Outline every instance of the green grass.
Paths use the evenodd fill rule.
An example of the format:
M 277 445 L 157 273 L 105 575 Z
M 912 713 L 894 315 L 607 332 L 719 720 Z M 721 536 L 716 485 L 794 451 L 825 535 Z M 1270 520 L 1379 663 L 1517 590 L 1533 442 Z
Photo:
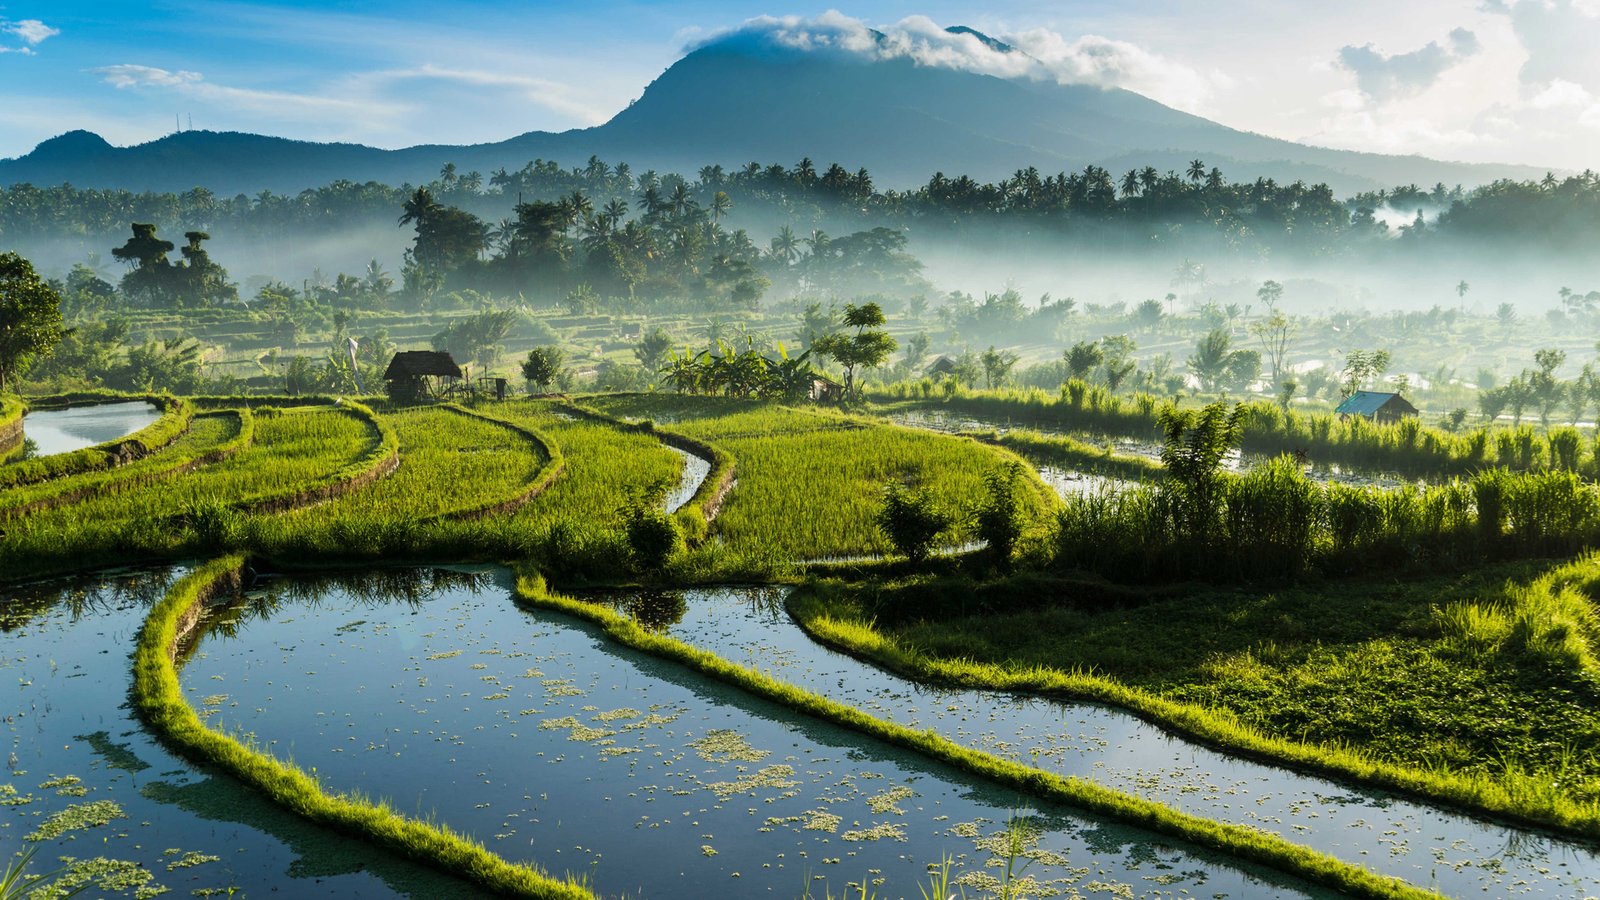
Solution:
M 173 479 L 33 513 L 7 525 L 7 539 L 0 542 L 0 569 L 11 575 L 79 569 L 156 558 L 167 558 L 233 542 L 242 514 L 227 511 L 297 498 L 309 489 L 328 484 L 382 450 L 384 439 L 377 423 L 356 409 L 321 406 L 287 410 L 271 415 L 255 412 L 253 444 L 224 460 Z M 207 514 L 198 522 L 192 521 L 196 512 Z
M 802 627 L 816 638 L 916 678 L 969 686 L 1026 691 L 1117 705 L 1186 735 L 1236 752 L 1309 769 L 1591 839 L 1600 831 L 1600 677 L 1594 661 L 1594 596 L 1600 592 L 1600 557 L 1588 556 L 1569 564 L 1513 563 L 1464 574 L 1395 580 L 1374 577 L 1280 590 L 1165 589 L 1145 591 L 1021 575 L 997 584 L 920 575 L 860 585 L 818 581 L 795 596 L 790 605 Z
M 287 559 L 308 555 L 349 559 L 403 556 L 432 559 L 492 559 L 521 554 L 528 548 L 528 535 L 513 526 L 510 509 L 538 500 L 536 495 L 554 483 L 564 463 L 558 448 L 535 431 L 455 407 L 419 407 L 384 415 L 383 420 L 398 434 L 400 462 L 393 474 L 349 492 L 332 502 L 246 523 L 237 545 Z
M 594 894 L 572 879 L 558 880 L 533 867 L 509 863 L 469 838 L 440 825 L 404 817 L 387 804 L 355 795 L 326 792 L 315 777 L 229 736 L 207 728 L 184 699 L 175 661 L 181 640 L 202 618 L 209 600 L 233 587 L 244 561 L 239 555 L 209 561 L 181 581 L 152 609 L 140 633 L 134 659 L 133 700 L 140 714 L 162 740 L 187 757 L 217 768 L 242 781 L 278 805 L 317 824 L 365 840 L 404 857 L 438 868 L 496 895 L 539 898 L 591 898 Z
M 865 418 L 745 401 L 659 395 L 595 398 L 590 404 L 606 414 L 627 418 L 661 418 L 663 426 L 727 451 L 735 458 L 737 483 L 726 498 L 715 522 L 715 535 L 734 550 L 766 553 L 778 559 L 792 561 L 889 552 L 890 547 L 875 523 L 884 485 L 893 478 L 930 488 L 940 503 L 959 514 L 960 521 L 941 543 L 958 546 L 974 537 L 968 515 L 985 496 L 983 474 L 1017 458 L 1009 452 L 974 441 L 873 422 Z M 1023 502 L 1026 515 L 1037 523 L 1056 502 L 1053 493 L 1030 473 Z
M 491 414 L 546 434 L 560 450 L 565 462 L 565 471 L 547 491 L 515 513 L 515 522 L 537 533 L 547 532 L 559 522 L 579 523 L 596 530 L 617 530 L 623 526 L 622 509 L 631 495 L 642 494 L 659 501 L 666 487 L 677 480 L 682 467 L 681 460 L 648 434 L 574 416 L 551 401 L 517 401 L 485 407 Z
M 17 515 L 19 511 L 82 501 L 106 494 L 126 491 L 161 480 L 173 478 L 230 456 L 249 446 L 254 438 L 254 417 L 246 410 L 225 410 L 195 415 L 187 431 L 161 452 L 116 469 L 98 470 L 11 489 L 0 495 L 0 517 Z
M 0 394 L 0 465 L 13 453 L 20 449 L 23 441 L 22 418 L 26 408 L 21 399 L 13 395 Z
M 1268 454 L 1306 452 L 1313 462 L 1437 479 L 1468 474 L 1494 465 L 1520 472 L 1562 467 L 1600 476 L 1600 457 L 1593 447 L 1571 446 L 1564 455 L 1532 427 L 1477 429 L 1459 434 L 1424 426 L 1416 417 L 1381 426 L 1357 417 L 1345 419 L 1329 413 L 1286 412 L 1273 403 L 1258 400 L 1247 403 L 1241 446 L 1245 452 Z M 1147 394 L 1113 395 L 1103 387 L 1071 381 L 1055 394 L 1036 389 L 959 390 L 954 396 L 924 396 L 918 385 L 896 384 L 874 390 L 878 412 L 937 410 L 991 420 L 1086 434 L 1126 436 L 1144 440 L 1157 439 L 1156 412 L 1167 401 Z
M 771 701 L 892 745 L 919 753 L 972 774 L 1031 794 L 1271 868 L 1353 896 L 1378 897 L 1426 897 L 1437 896 L 1394 878 L 1382 876 L 1249 827 L 1224 824 L 1196 817 L 1079 779 L 1061 777 L 960 746 L 930 731 L 919 731 L 877 719 L 853 707 L 835 702 L 664 635 L 654 633 L 610 608 L 581 602 L 553 593 L 538 575 L 523 575 L 518 582 L 518 599 L 540 607 L 560 611 L 595 623 L 620 644 L 682 664 L 689 669 Z
M 99 403 L 114 402 L 122 400 L 146 400 L 163 410 L 157 420 L 142 430 L 118 440 L 68 453 L 50 455 L 9 464 L 0 469 L 0 491 L 45 480 L 97 470 L 112 468 L 127 461 L 115 451 L 126 445 L 136 445 L 139 455 L 153 453 L 170 444 L 188 429 L 194 412 L 194 404 L 187 400 L 158 395 L 145 396 L 131 395 L 74 395 L 60 400 L 80 401 L 87 399 Z M 35 403 L 43 407 L 49 400 L 40 400 Z

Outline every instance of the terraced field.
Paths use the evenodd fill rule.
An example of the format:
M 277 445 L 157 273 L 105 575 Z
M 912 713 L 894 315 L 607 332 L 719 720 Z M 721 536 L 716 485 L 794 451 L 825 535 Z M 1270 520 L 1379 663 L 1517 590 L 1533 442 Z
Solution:
M 982 441 L 832 411 L 708 397 L 617 395 L 404 409 L 318 403 L 200 411 L 172 441 L 127 464 L 47 477 L 0 494 L 0 666 L 15 673 L 24 702 L 4 723 L 13 759 L 0 791 L 0 847 L 73 857 L 60 884 L 115 895 L 266 893 L 383 896 L 951 896 L 1581 896 L 1600 894 L 1591 764 L 1574 748 L 1567 783 L 1538 795 L 1532 777 L 1470 780 L 1457 759 L 1424 773 L 1413 758 L 1378 761 L 1364 748 L 1294 742 L 1269 680 L 1277 663 L 1255 617 L 1230 619 L 1218 596 L 1189 602 L 1194 585 L 1129 587 L 1051 568 L 1050 543 L 1071 504 L 1026 467 L 1013 511 L 1026 539 L 1013 557 L 975 547 L 997 472 L 1028 456 L 1160 484 L 1158 470 L 1069 442 L 1018 435 Z M 1580 675 L 1593 671 L 1593 580 L 1581 562 L 1525 587 L 1392 625 L 1479 674 L 1506 660 L 1545 665 L 1543 678 L 1495 682 L 1528 702 L 1575 705 L 1571 722 L 1586 722 Z M 1255 695 L 1192 679 L 1177 698 L 1091 670 L 1065 672 L 1052 647 L 1135 675 L 1132 628 L 1161 641 L 1165 619 L 1245 654 L 1168 646 L 1160 665 L 1252 674 Z M 943 555 L 919 566 L 899 559 L 879 520 L 887 483 L 911 484 L 952 515 Z M 1520 564 L 1522 521 L 1512 515 L 1488 544 Z M 1119 647 L 1098 649 L 1025 623 L 1117 636 Z M 140 568 L 28 584 L 23 579 L 131 565 Z M 989 623 L 1007 629 L 1014 647 L 975 639 Z M 1314 639 L 1279 621 L 1275 648 Z M 1364 685 L 1328 664 L 1314 673 L 1349 688 Z M 675 541 L 661 558 L 647 552 L 664 528 Z M 1441 740 L 1442 729 L 1416 724 L 1417 740 Z

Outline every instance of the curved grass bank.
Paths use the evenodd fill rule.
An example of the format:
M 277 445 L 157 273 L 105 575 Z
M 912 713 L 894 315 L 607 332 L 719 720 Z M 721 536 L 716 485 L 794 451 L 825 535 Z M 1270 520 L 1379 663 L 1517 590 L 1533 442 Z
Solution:
M 254 439 L 254 417 L 248 409 L 229 409 L 195 415 L 188 432 L 173 443 L 165 452 L 122 467 L 11 489 L 0 501 L 0 517 L 15 517 L 146 486 L 161 481 L 175 478 L 229 458 L 251 445 Z M 233 422 L 230 435 L 218 443 L 204 435 L 210 426 L 231 418 Z
M 572 880 L 557 880 L 532 867 L 512 864 L 468 838 L 439 825 L 423 823 L 400 815 L 387 805 L 351 795 L 325 793 L 313 776 L 205 726 L 184 699 L 176 664 L 180 645 L 202 621 L 208 602 L 238 585 L 245 558 L 236 554 L 205 563 L 177 584 L 151 611 L 140 633 L 134 660 L 133 700 L 139 712 L 160 738 L 191 759 L 221 769 L 296 815 L 459 877 L 494 895 L 562 900 L 592 900 L 594 894 Z
M 715 445 L 657 425 L 651 420 L 629 423 L 575 402 L 562 402 L 557 406 L 571 414 L 622 429 L 650 435 L 663 444 L 700 457 L 710 463 L 710 470 L 693 495 L 674 515 L 692 544 L 702 541 L 709 535 L 709 526 L 714 522 L 736 481 L 737 459 L 733 454 Z
M 901 748 L 909 749 L 982 778 L 1233 857 L 1272 868 L 1355 897 L 1417 898 L 1438 896 L 1399 880 L 1359 868 L 1261 831 L 1190 816 L 1167 807 L 1074 778 L 1066 778 L 967 749 L 930 731 L 919 731 L 886 722 L 693 647 L 675 639 L 649 631 L 613 610 L 551 593 L 541 576 L 529 574 L 519 577 L 517 595 L 524 602 L 592 621 L 622 645 L 682 664 L 692 670 L 775 702 Z
M 1352 748 L 1300 742 L 1270 736 L 1239 720 L 1232 712 L 1173 700 L 1089 671 L 1010 666 L 927 654 L 877 630 L 870 622 L 849 614 L 842 584 L 812 582 L 790 595 L 788 611 L 806 634 L 816 641 L 909 678 L 937 684 L 1017 692 L 1116 706 L 1172 733 L 1233 754 L 1357 784 L 1392 791 L 1484 817 L 1545 830 L 1589 842 L 1600 842 L 1600 807 L 1568 798 L 1539 775 L 1508 770 L 1499 778 L 1434 769 L 1424 770 L 1376 760 Z
M 400 463 L 398 435 L 394 428 L 367 406 L 351 401 L 341 401 L 338 406 L 341 410 L 370 428 L 376 439 L 366 453 L 316 482 L 287 495 L 246 496 L 234 504 L 241 511 L 260 514 L 282 512 L 330 500 L 382 479 L 393 473 Z
M 194 405 L 190 400 L 161 395 L 84 394 L 38 400 L 34 407 L 86 405 L 128 400 L 144 400 L 162 409 L 162 415 L 146 428 L 118 440 L 71 452 L 26 460 L 0 468 L 0 491 L 46 480 L 116 467 L 137 461 L 167 446 L 188 430 L 194 413 Z
M 485 500 L 473 506 L 458 510 L 442 512 L 423 521 L 432 521 L 449 519 L 472 521 L 514 512 L 548 489 L 565 471 L 565 461 L 557 445 L 540 432 L 497 417 L 487 415 L 455 404 L 444 407 L 467 417 L 504 428 L 522 437 L 544 457 L 544 464 L 518 493 L 512 496 Z
M 11 395 L 0 395 L 0 462 L 23 443 L 23 429 L 22 420 L 26 407 L 19 398 Z

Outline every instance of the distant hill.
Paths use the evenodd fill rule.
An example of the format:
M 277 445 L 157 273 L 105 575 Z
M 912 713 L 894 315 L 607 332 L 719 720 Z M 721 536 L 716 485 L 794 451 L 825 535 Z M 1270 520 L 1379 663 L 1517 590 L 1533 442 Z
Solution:
M 695 49 L 650 84 L 641 97 L 602 126 L 558 133 L 531 132 L 497 143 L 464 146 L 426 145 L 391 151 L 351 144 L 323 144 L 250 134 L 192 131 L 121 149 L 91 133 L 76 131 L 45 141 L 24 157 L 0 161 L 0 182 L 180 192 L 199 185 L 218 193 L 292 192 L 338 180 L 422 183 L 434 177 L 445 163 L 488 174 L 499 168 L 517 169 L 536 157 L 579 165 L 593 155 L 635 168 L 692 173 L 703 165 L 813 161 L 868 168 L 880 188 L 922 184 L 936 171 L 991 181 L 1032 165 L 1047 174 L 1097 164 L 1117 173 L 1145 165 L 1180 170 L 1194 157 L 1236 179 L 1259 177 L 1329 183 L 1341 194 L 1399 184 L 1479 184 L 1499 177 L 1538 178 L 1544 170 L 1506 165 L 1473 165 L 1312 147 L 1241 131 L 1168 107 L 1127 90 L 1005 79 L 960 70 L 920 66 L 907 59 L 868 60 L 835 54 L 776 52 L 731 38 Z M 1001 52 L 1021 52 L 965 28 L 952 30 L 976 35 Z

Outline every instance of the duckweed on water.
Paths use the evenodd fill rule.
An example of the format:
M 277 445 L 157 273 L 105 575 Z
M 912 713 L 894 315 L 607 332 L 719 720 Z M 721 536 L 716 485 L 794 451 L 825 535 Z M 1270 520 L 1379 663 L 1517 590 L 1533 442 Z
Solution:
M 719 763 L 733 761 L 760 762 L 770 755 L 770 751 L 759 750 L 751 746 L 743 736 L 731 730 L 713 729 L 704 736 L 689 743 L 704 761 Z
M 70 831 L 84 830 L 105 825 L 115 820 L 127 817 L 121 806 L 114 801 L 103 800 L 73 805 L 50 815 L 33 831 L 26 836 L 25 841 L 36 842 L 55 840 Z

